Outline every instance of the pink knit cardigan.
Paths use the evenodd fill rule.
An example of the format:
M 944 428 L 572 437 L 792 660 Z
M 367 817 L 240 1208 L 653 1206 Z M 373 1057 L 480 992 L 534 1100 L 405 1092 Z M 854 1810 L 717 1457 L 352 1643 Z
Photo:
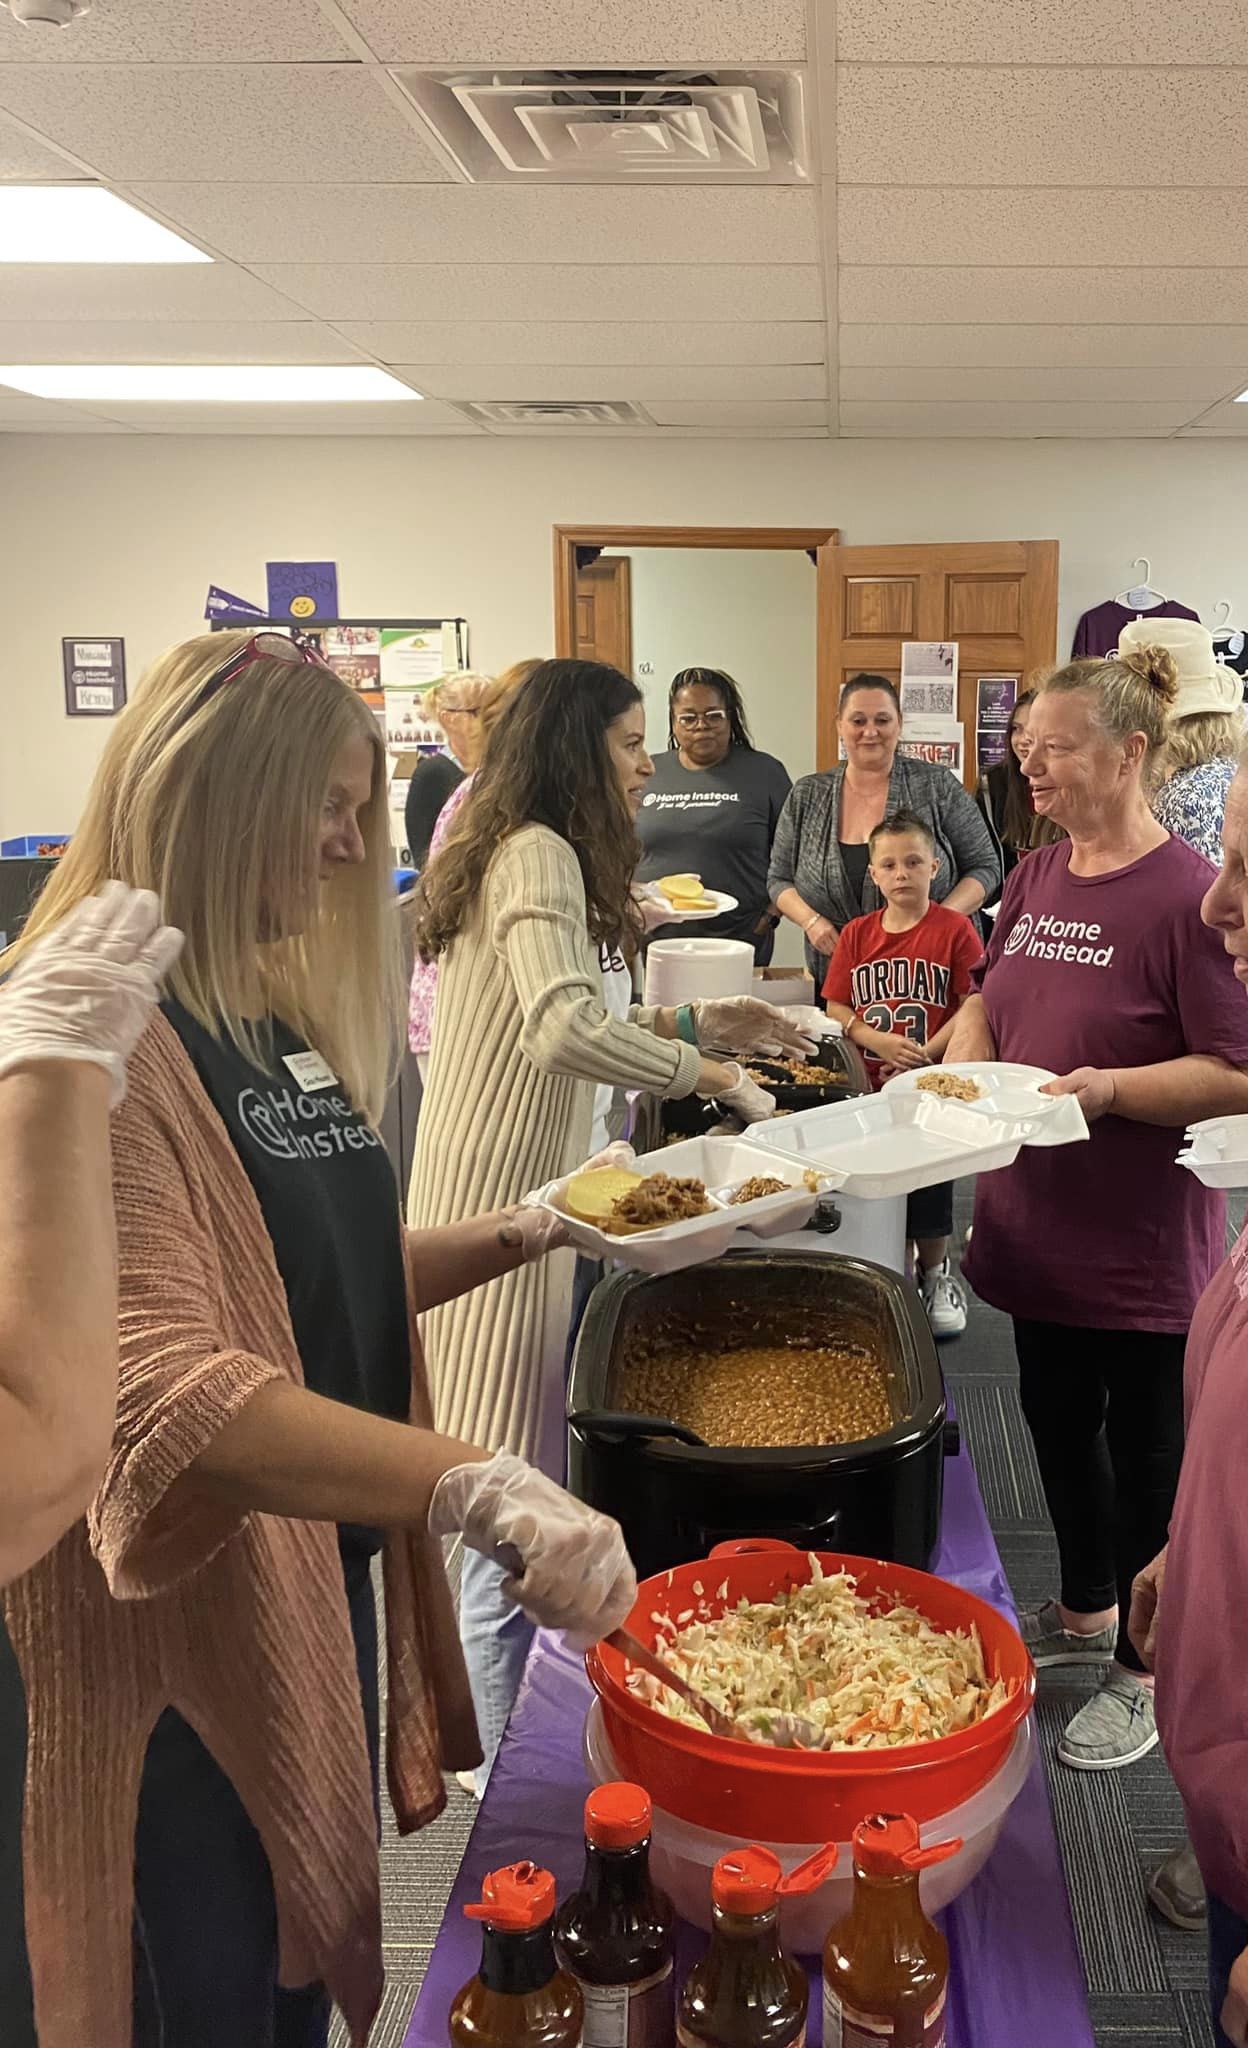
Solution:
M 274 1874 L 283 1983 L 323 1980 L 346 2016 L 354 2044 L 365 2042 L 382 1990 L 378 1865 L 366 1741 L 334 1526 L 243 1511 L 205 1496 L 187 1472 L 206 1444 L 268 1379 L 303 1379 L 274 1252 L 251 1184 L 174 1031 L 157 1017 L 131 1061 L 128 1099 L 114 1121 L 113 1148 L 120 1263 L 120 1397 L 110 1462 L 88 1517 L 4 1596 L 6 1615 L 28 1693 L 29 1735 L 25 1836 L 27 1923 L 41 2048 L 127 2048 L 131 2037 L 132 1864 L 139 1783 L 149 1734 L 169 1705 L 189 1721 L 236 1787 L 261 1837 Z M 439 1545 L 408 1531 L 388 1538 L 384 1560 L 388 1657 L 387 1775 L 401 1830 L 425 1825 L 444 1805 L 442 1771 L 477 1761 L 476 1732 Z M 419 1240 L 408 1238 L 413 1360 L 411 1422 L 432 1422 L 414 1316 L 420 1304 Z

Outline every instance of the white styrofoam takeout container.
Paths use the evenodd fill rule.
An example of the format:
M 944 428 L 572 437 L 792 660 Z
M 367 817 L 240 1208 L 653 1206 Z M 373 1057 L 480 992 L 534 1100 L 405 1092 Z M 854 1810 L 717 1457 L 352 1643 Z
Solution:
M 815 1168 L 833 1191 L 864 1200 L 884 1200 L 969 1174 L 989 1171 L 1011 1164 L 1033 1126 L 1018 1120 L 1009 1123 L 989 1118 L 966 1105 L 912 1092 L 884 1092 L 797 1112 L 789 1118 L 753 1127 L 752 1142 L 773 1156 Z
M 530 1200 L 559 1215 L 574 1243 L 589 1255 L 650 1274 L 673 1272 L 720 1257 L 743 1231 L 762 1239 L 801 1229 L 813 1213 L 818 1194 L 807 1184 L 805 1163 L 781 1159 L 748 1137 L 702 1136 L 638 1157 L 630 1168 L 643 1176 L 661 1171 L 675 1178 L 701 1179 L 714 1206 L 711 1213 L 636 1234 L 617 1237 L 569 1215 L 565 1204 L 570 1175 L 538 1191 Z M 788 1191 L 734 1207 L 730 1205 L 731 1193 L 749 1179 L 762 1175 L 786 1181 Z
M 1046 1148 L 1086 1138 L 1089 1134 L 1083 1111 L 1074 1096 L 1051 1096 L 1040 1091 L 1057 1076 L 1051 1071 L 1037 1066 L 1001 1061 L 951 1062 L 897 1073 L 885 1084 L 882 1092 L 908 1093 L 924 1100 L 925 1092 L 916 1085 L 923 1075 L 941 1071 L 975 1080 L 983 1092 L 976 1102 L 959 1105 L 1008 1124 L 1025 1123 L 1032 1127 L 1023 1142 Z
M 1227 1190 L 1248 1187 L 1248 1114 L 1204 1119 L 1187 1127 L 1185 1149 L 1178 1153 L 1176 1163 L 1187 1168 L 1207 1187 L 1214 1190 Z

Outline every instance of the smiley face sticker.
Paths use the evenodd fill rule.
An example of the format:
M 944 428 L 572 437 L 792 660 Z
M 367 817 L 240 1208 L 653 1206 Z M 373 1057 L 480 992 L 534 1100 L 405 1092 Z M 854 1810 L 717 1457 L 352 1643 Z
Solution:
M 305 593 L 296 595 L 290 600 L 289 610 L 292 617 L 301 619 L 311 617 L 316 612 L 316 602 L 315 598 Z

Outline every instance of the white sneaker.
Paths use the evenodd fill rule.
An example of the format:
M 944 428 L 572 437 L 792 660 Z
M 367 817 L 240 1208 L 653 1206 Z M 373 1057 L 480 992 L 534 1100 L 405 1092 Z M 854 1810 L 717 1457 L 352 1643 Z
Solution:
M 947 1256 L 939 1266 L 922 1269 L 919 1280 L 919 1292 L 934 1336 L 938 1339 L 950 1338 L 964 1333 L 967 1321 L 965 1298 L 959 1284 L 952 1275 L 949 1260 Z

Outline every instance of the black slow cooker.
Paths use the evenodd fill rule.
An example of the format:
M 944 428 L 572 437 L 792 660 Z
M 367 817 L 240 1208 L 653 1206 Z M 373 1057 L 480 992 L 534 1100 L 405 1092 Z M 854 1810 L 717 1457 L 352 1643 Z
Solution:
M 947 1423 L 943 1379 L 927 1319 L 911 1285 L 883 1267 L 845 1255 L 762 1249 L 736 1252 L 705 1265 L 663 1277 L 616 1271 L 599 1285 L 589 1303 L 575 1349 L 569 1393 L 569 1483 L 576 1496 L 620 1521 L 640 1577 L 704 1557 L 717 1542 L 743 1537 L 778 1536 L 804 1547 L 835 1550 L 927 1568 L 938 1537 L 945 1456 L 957 1448 L 956 1424 Z M 730 1351 L 747 1329 L 753 1344 L 784 1345 L 798 1324 L 825 1345 L 864 1344 L 883 1366 L 893 1421 L 882 1433 L 855 1443 L 758 1449 L 713 1447 L 670 1419 L 631 1413 L 629 1365 L 660 1318 L 665 1326 L 687 1325 L 713 1372 L 716 1351 Z

